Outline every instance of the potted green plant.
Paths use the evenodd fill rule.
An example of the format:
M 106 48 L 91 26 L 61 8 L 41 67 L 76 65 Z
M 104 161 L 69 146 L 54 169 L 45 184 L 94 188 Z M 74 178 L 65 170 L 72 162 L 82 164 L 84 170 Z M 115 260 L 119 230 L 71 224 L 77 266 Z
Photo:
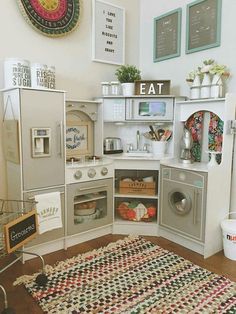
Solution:
M 121 84 L 124 97 L 125 96 L 132 96 L 134 93 L 134 82 L 141 79 L 141 73 L 139 69 L 136 66 L 132 65 L 123 65 L 116 69 L 116 71 L 115 74 L 118 80 Z

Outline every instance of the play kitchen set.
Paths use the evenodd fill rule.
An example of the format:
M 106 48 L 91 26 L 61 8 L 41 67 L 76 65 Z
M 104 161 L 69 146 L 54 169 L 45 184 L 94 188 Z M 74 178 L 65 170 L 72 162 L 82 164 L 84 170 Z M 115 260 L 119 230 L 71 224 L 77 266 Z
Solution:
M 8 130 L 5 137 L 9 197 L 17 199 L 35 199 L 41 194 L 46 194 L 57 191 L 60 195 L 62 227 L 43 233 L 30 243 L 31 250 L 43 254 L 73 245 L 111 232 L 120 234 L 135 233 L 147 235 L 160 235 L 202 254 L 206 257 L 220 250 L 222 245 L 220 222 L 227 214 L 229 207 L 229 198 L 233 138 L 227 123 L 235 114 L 235 98 L 232 94 L 223 99 L 192 101 L 181 101 L 170 95 L 163 96 L 104 97 L 98 101 L 78 100 L 65 100 L 64 92 L 55 90 L 37 90 L 30 88 L 13 88 L 3 91 L 4 105 L 4 123 Z M 222 135 L 223 143 L 220 159 L 215 166 L 209 166 L 208 130 L 212 127 L 213 112 L 223 123 Z M 202 112 L 201 144 L 193 136 L 193 143 L 189 143 L 183 135 L 185 127 L 194 135 L 194 122 L 193 115 L 197 112 Z M 191 145 L 195 155 L 185 154 Z M 154 149 L 155 145 L 164 143 L 165 148 Z M 192 227 L 186 230 L 186 224 L 192 222 Z M 223 192 L 220 187 L 223 180 L 225 188 Z M 196 155 L 201 159 L 192 163 Z M 55 115 L 48 115 L 49 105 L 51 111 Z M 7 141 L 7 135 L 11 137 L 12 141 Z

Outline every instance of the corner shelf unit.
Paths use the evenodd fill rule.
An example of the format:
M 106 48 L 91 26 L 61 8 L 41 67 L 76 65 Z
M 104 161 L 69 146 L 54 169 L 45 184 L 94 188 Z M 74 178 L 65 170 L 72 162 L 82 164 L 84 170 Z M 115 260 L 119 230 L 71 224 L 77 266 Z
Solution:
M 158 170 L 128 169 L 115 169 L 115 183 L 114 206 L 114 219 L 113 232 L 116 233 L 127 234 L 127 228 L 129 229 L 129 233 L 147 235 L 157 235 L 158 197 Z M 152 189 L 145 189 L 151 185 Z

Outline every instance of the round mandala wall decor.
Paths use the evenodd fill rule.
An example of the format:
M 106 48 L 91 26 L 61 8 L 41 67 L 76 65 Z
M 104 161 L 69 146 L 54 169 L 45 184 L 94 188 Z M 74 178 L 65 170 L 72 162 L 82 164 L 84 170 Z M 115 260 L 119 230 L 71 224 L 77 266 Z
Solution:
M 62 36 L 67 34 L 74 30 L 78 24 L 80 11 L 80 7 L 79 0 L 18 0 L 18 3 L 25 19 L 36 29 L 43 34 L 47 36 L 54 37 Z

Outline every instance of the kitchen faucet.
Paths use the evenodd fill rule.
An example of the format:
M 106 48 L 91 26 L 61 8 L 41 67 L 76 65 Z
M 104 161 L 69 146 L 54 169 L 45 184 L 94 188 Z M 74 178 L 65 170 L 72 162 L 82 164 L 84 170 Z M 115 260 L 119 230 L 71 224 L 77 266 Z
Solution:
M 136 134 L 137 144 L 137 151 L 139 151 L 140 145 L 140 132 L 138 129 Z

